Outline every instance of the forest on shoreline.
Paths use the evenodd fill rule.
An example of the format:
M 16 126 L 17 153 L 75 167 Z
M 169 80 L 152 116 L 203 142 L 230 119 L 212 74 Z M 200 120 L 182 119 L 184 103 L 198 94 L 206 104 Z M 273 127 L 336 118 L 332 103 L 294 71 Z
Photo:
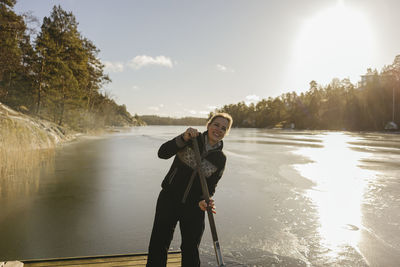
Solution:
M 215 112 L 228 112 L 233 118 L 233 127 L 284 128 L 327 130 L 377 131 L 383 131 L 388 122 L 392 121 L 400 126 L 400 55 L 397 55 L 392 64 L 383 67 L 381 71 L 369 69 L 357 85 L 352 84 L 349 79 L 341 79 L 334 78 L 330 84 L 323 86 L 311 80 L 309 90 L 304 93 L 299 94 L 295 92 L 287 93 L 275 98 L 270 97 L 249 105 L 242 102 L 226 105 Z
M 323 130 L 375 131 L 383 131 L 390 121 L 400 126 L 400 55 L 396 55 L 392 64 L 383 67 L 381 71 L 367 69 L 366 74 L 361 76 L 361 81 L 357 84 L 352 84 L 348 78 L 342 80 L 335 78 L 327 85 L 319 85 L 315 80 L 311 81 L 309 89 L 305 92 L 299 94 L 295 92 L 285 93 L 275 98 L 270 97 L 255 103 L 247 104 L 243 101 L 236 104 L 227 104 L 210 113 L 208 118 L 218 112 L 227 112 L 233 117 L 233 127 L 246 128 L 275 128 Z M 188 117 L 179 119 L 152 115 L 140 116 L 148 125 L 205 125 L 207 119 Z
M 2 0 L 0 4 L 0 102 L 23 113 L 53 122 L 61 126 L 66 126 L 78 131 L 84 131 L 101 128 L 108 126 L 128 126 L 141 125 L 142 123 L 138 116 L 132 116 L 127 110 L 125 105 L 118 105 L 107 92 L 102 91 L 103 85 L 112 81 L 104 72 L 104 66 L 98 57 L 99 50 L 92 41 L 81 35 L 78 29 L 78 22 L 73 14 L 64 10 L 59 6 L 54 6 L 50 15 L 44 18 L 39 32 L 26 26 L 37 19 L 29 14 L 17 15 L 13 9 L 17 0 Z
M 143 115 L 139 117 L 142 120 L 148 125 L 176 125 L 197 126 L 201 125 L 202 126 L 206 125 L 207 120 L 206 118 L 190 117 L 177 118 L 167 117 L 163 117 L 155 115 Z

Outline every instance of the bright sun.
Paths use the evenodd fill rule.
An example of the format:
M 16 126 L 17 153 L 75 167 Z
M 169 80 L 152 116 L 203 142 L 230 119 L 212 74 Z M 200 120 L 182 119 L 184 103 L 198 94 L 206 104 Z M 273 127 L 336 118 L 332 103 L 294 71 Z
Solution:
M 320 84 L 324 85 L 330 82 L 333 78 L 344 78 L 348 77 L 354 83 L 358 81 L 361 74 L 365 73 L 366 68 L 370 67 L 374 49 L 372 30 L 367 19 L 362 12 L 345 6 L 340 0 L 335 7 L 323 10 L 305 22 L 302 28 L 295 44 L 293 61 L 290 72 L 291 79 L 295 80 L 297 85 L 303 84 L 303 88 L 295 88 L 298 90 L 303 91 L 309 87 L 305 88 L 311 80 L 315 80 Z

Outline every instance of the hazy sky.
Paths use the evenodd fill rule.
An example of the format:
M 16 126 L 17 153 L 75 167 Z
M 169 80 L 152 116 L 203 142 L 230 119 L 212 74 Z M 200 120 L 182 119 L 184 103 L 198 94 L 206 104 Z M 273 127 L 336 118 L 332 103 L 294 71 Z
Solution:
M 176 117 L 189 116 L 205 116 L 216 107 L 241 101 L 254 101 L 292 91 L 302 92 L 307 90 L 312 79 L 323 85 L 329 83 L 333 77 L 348 78 L 355 84 L 369 67 L 380 69 L 385 65 L 391 64 L 395 56 L 400 53 L 400 0 L 343 0 L 270 0 L 157 0 L 17 0 L 16 13 L 31 11 L 42 22 L 43 17 L 49 15 L 53 6 L 58 4 L 75 15 L 82 35 L 93 41 L 101 51 L 99 55 L 113 81 L 104 88 L 121 104 L 125 104 L 131 113 L 167 115 Z

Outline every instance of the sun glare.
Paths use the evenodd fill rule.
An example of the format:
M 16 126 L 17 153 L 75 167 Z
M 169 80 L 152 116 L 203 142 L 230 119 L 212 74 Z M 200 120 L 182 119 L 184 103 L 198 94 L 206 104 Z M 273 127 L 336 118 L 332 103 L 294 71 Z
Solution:
M 323 138 L 323 149 L 301 148 L 295 153 L 308 156 L 313 162 L 309 164 L 300 164 L 294 166 L 302 176 L 312 180 L 315 184 L 314 188 L 308 192 L 308 195 L 315 205 L 315 207 L 319 214 L 320 224 L 319 231 L 321 238 L 321 243 L 328 248 L 327 253 L 333 257 L 337 257 L 345 246 L 358 250 L 358 245 L 360 238 L 362 223 L 362 216 L 361 209 L 365 187 L 370 180 L 374 179 L 374 175 L 372 171 L 366 170 L 359 167 L 359 163 L 364 155 L 360 152 L 351 149 L 349 144 L 355 141 L 354 137 L 341 133 L 328 133 Z
M 359 81 L 359 75 L 363 74 L 370 63 L 373 56 L 373 37 L 372 30 L 366 17 L 361 11 L 346 6 L 343 2 L 339 1 L 336 6 L 323 10 L 312 17 L 305 22 L 302 27 L 294 47 L 294 54 L 292 68 L 290 72 L 291 78 L 306 85 L 312 80 L 316 80 L 320 84 L 326 85 L 334 78 L 344 78 L 349 77 L 353 83 Z M 303 91 L 308 88 L 295 88 Z

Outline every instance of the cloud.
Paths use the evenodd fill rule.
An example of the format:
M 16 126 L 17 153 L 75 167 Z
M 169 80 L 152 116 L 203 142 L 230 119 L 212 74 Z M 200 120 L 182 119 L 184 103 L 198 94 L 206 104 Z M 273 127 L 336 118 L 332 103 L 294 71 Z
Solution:
M 140 91 L 141 90 L 139 86 L 134 85 L 131 87 L 132 91 Z
M 118 62 L 104 61 L 105 71 L 110 72 L 122 72 L 124 69 L 124 64 L 122 62 Z
M 258 96 L 254 94 L 253 95 L 249 95 L 245 97 L 245 103 L 246 105 L 250 105 L 251 103 L 255 103 L 260 101 L 261 98 Z
M 185 109 L 183 109 L 186 114 L 189 113 L 191 115 L 196 115 L 197 113 L 197 111 L 196 110 L 184 108 Z
M 220 64 L 217 64 L 216 67 L 217 70 L 221 72 L 231 73 L 235 72 L 233 69 Z
M 145 55 L 140 55 L 135 57 L 128 62 L 121 62 L 117 61 L 115 62 L 107 61 L 103 61 L 103 63 L 105 67 L 105 71 L 112 73 L 123 72 L 126 68 L 127 67 L 137 70 L 144 67 L 153 65 L 165 67 L 172 68 L 173 66 L 178 64 L 177 61 L 173 61 L 169 58 L 165 56 L 160 55 L 162 56 L 153 57 Z
M 150 56 L 144 55 L 140 55 L 133 58 L 133 59 L 128 62 L 128 66 L 132 68 L 137 70 L 143 67 L 149 66 L 153 65 L 166 67 L 171 68 L 172 68 L 174 64 L 170 58 L 163 56 L 152 57 Z
M 157 106 L 149 106 L 148 108 L 149 110 L 158 111 L 165 106 L 163 105 L 165 104 L 160 104 Z
M 157 111 L 159 111 L 159 107 L 157 106 L 151 106 L 147 108 L 150 110 Z

